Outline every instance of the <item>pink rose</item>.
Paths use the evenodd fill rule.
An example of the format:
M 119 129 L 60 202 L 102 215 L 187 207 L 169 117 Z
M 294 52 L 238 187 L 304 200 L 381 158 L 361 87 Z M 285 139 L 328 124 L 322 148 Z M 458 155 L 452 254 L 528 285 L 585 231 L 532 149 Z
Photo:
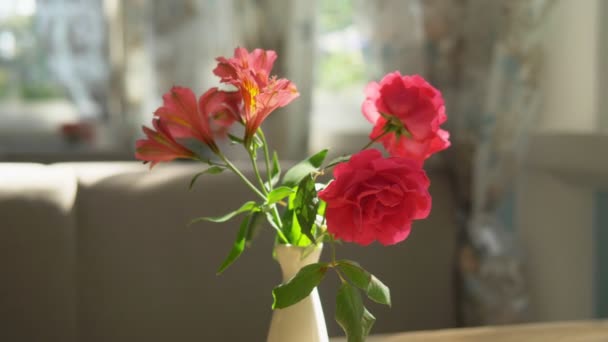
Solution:
M 378 139 L 392 156 L 410 157 L 422 162 L 433 154 L 450 146 L 449 133 L 439 127 L 447 120 L 444 103 L 441 93 L 418 75 L 410 76 L 402 76 L 396 71 L 385 76 L 379 83 L 373 82 L 369 83 L 366 89 L 366 99 L 362 106 L 363 115 L 375 126 L 369 136 L 371 140 Z M 388 130 L 387 134 L 383 135 Z
M 420 164 L 408 158 L 396 157 L 385 158 L 376 148 L 355 153 L 348 162 L 337 165 L 334 171 L 334 179 L 326 188 L 319 192 L 319 197 L 327 203 L 326 213 L 327 229 L 336 237 L 348 242 L 353 242 L 365 246 L 377 240 L 384 245 L 390 245 L 405 240 L 410 232 L 412 220 L 427 218 L 431 208 L 431 198 L 428 192 L 430 182 Z

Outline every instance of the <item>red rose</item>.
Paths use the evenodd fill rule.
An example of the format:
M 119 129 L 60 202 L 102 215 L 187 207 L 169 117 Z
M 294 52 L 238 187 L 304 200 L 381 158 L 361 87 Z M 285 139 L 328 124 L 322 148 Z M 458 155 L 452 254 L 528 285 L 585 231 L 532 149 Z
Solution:
M 354 242 L 361 245 L 367 245 L 377 240 L 384 245 L 391 245 L 404 240 L 410 234 L 412 220 L 427 218 L 431 208 L 431 198 L 428 192 L 430 182 L 420 164 L 408 158 L 396 157 L 384 158 L 379 150 L 371 149 L 362 151 L 352 156 L 348 162 L 337 165 L 334 171 L 334 179 L 326 188 L 319 192 L 319 197 L 327 203 L 326 213 L 327 229 L 336 237 L 348 242 Z
M 379 138 L 388 152 L 394 156 L 410 157 L 422 162 L 434 153 L 450 147 L 449 133 L 438 127 L 447 120 L 444 103 L 441 93 L 418 75 L 410 76 L 402 76 L 396 71 L 385 76 L 379 83 L 371 82 L 366 89 L 366 99 L 362 106 L 363 115 L 375 126 L 369 136 L 373 140 Z M 381 137 L 388 130 L 390 132 Z

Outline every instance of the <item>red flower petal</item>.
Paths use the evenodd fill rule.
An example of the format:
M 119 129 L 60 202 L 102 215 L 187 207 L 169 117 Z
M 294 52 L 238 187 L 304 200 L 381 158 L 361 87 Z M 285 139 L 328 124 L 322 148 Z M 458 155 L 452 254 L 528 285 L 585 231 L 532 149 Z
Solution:
M 379 83 L 373 82 L 369 83 L 365 91 L 366 98 L 362 105 L 362 113 L 374 126 L 370 135 L 370 139 L 374 140 L 385 134 L 380 140 L 386 149 L 392 155 L 412 158 L 422 162 L 433 154 L 449 147 L 449 133 L 439 128 L 447 119 L 444 102 L 440 92 L 418 75 L 408 76 L 401 76 L 399 72 L 393 72 L 385 76 Z M 401 126 L 392 126 L 390 133 L 384 134 L 397 119 Z M 402 132 L 395 132 L 402 126 Z
M 334 171 L 334 180 L 324 189 L 318 192 L 318 196 L 327 203 L 326 212 L 327 230 L 337 238 L 362 245 L 367 245 L 376 240 L 385 245 L 394 244 L 404 240 L 410 233 L 412 221 L 428 216 L 431 206 L 431 198 L 428 192 L 429 182 L 420 163 L 409 158 L 397 157 L 384 158 L 379 150 L 371 149 L 354 154 L 348 162 L 337 165 Z

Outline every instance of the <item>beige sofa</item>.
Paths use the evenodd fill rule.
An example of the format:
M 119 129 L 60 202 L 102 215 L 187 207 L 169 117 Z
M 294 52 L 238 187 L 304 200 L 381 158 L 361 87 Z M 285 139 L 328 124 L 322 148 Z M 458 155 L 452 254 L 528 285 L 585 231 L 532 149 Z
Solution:
M 279 268 L 271 258 L 272 236 L 267 229 L 233 266 L 220 276 L 215 275 L 216 269 L 228 252 L 236 232 L 236 223 L 186 225 L 194 217 L 223 213 L 254 197 L 230 173 L 200 178 L 193 191 L 187 190 L 190 177 L 199 170 L 198 165 L 184 164 L 161 165 L 151 171 L 139 163 L 87 163 L 46 164 L 0 163 L 0 341 L 166 342 L 235 341 L 264 341 L 271 314 L 271 289 L 280 279 Z M 365 248 L 346 244 L 339 247 L 339 256 L 356 259 L 392 288 L 393 306 L 390 310 L 370 302 L 368 306 L 378 319 L 373 333 L 451 327 L 455 325 L 453 282 L 455 236 L 452 196 L 445 176 L 439 169 L 431 172 L 434 207 L 429 219 L 415 224 L 411 237 L 404 243 L 390 247 L 375 245 Z M 333 318 L 337 280 L 332 275 L 324 281 L 320 289 L 330 335 L 341 334 Z

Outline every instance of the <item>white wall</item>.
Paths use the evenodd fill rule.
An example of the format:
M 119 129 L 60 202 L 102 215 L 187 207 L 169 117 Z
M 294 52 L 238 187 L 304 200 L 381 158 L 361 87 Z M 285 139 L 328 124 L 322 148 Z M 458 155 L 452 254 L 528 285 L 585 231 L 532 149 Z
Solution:
M 606 82 L 605 66 L 600 55 L 600 40 L 608 38 L 600 11 L 608 9 L 608 2 L 604 0 L 555 0 L 554 6 L 547 20 L 546 37 L 543 41 L 543 66 L 541 83 L 544 97 L 544 105 L 536 132 L 531 140 L 526 172 L 522 174 L 518 185 L 517 220 L 526 255 L 527 267 L 526 274 L 529 286 L 532 319 L 541 321 L 583 319 L 595 317 L 595 250 L 593 212 L 595 190 L 608 184 L 608 161 L 603 157 L 608 149 L 608 140 L 602 133 L 608 133 L 608 124 L 600 108 L 608 94 L 600 85 Z
M 598 51 L 600 14 L 598 15 L 601 0 L 555 0 L 554 4 L 548 18 L 543 45 L 544 51 L 542 72 L 545 76 L 542 81 L 544 92 L 545 107 L 539 121 L 539 131 L 544 133 L 551 132 L 573 132 L 584 133 L 596 131 L 598 126 L 598 67 L 599 60 Z

